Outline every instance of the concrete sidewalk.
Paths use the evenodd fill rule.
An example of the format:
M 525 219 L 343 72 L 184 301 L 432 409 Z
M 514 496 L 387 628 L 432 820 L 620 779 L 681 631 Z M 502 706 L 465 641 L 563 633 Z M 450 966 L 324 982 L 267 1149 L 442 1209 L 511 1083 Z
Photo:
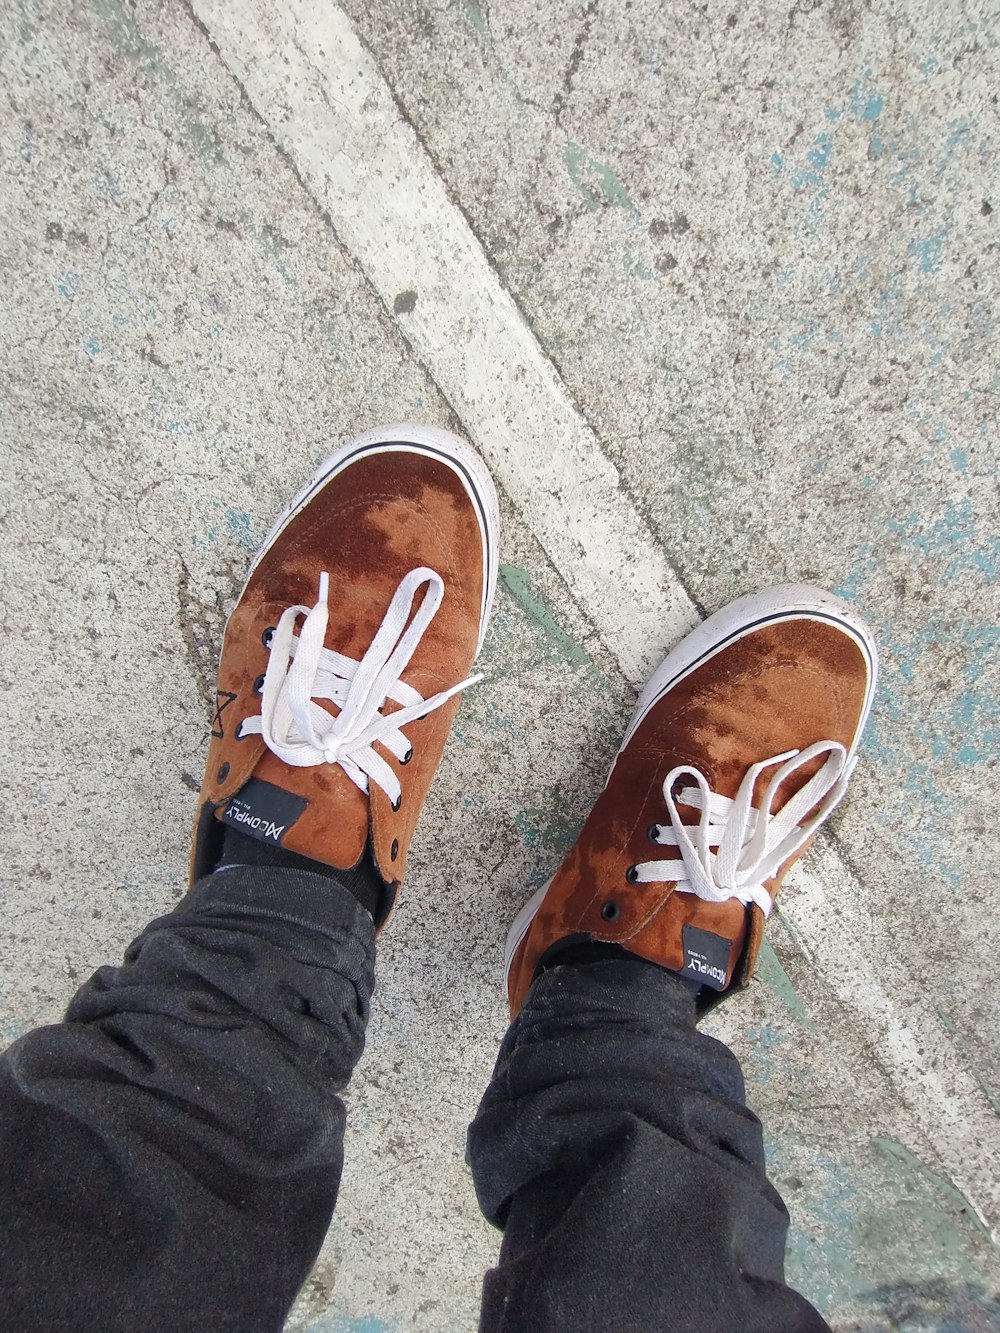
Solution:
M 839 1332 L 1000 1329 L 1000 1046 L 996 981 L 1000 911 L 994 880 L 998 723 L 998 186 L 998 12 L 982 4 L 663 4 L 642 0 L 503 4 L 220 0 L 20 2 L 1 13 L 0 224 L 6 725 L 0 743 L 10 831 L 0 896 L 0 1036 L 56 1018 L 74 986 L 181 892 L 221 626 L 249 555 L 288 496 L 339 441 L 380 420 L 423 419 L 463 431 L 485 455 L 503 492 L 503 575 L 479 688 L 469 694 L 415 844 L 406 896 L 382 950 L 371 1042 L 352 1089 L 347 1171 L 334 1226 L 289 1327 L 320 1333 L 471 1329 L 497 1238 L 478 1217 L 462 1156 L 464 1135 L 504 1029 L 501 942 L 512 913 L 557 864 L 598 789 L 645 671 L 702 613 L 775 580 L 820 582 L 860 605 L 881 638 L 884 681 L 850 800 L 783 895 L 756 985 L 711 1021 L 742 1058 L 793 1225 L 788 1271 Z

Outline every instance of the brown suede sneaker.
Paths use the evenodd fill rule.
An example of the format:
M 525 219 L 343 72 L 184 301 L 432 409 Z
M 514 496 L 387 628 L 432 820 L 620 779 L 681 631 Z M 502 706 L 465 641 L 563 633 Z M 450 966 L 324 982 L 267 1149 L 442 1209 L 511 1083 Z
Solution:
M 405 869 L 408 846 L 458 706 L 457 693 L 479 677 L 467 678 L 485 635 L 496 583 L 499 521 L 495 490 L 483 463 L 468 444 L 446 432 L 425 426 L 394 425 L 363 434 L 328 459 L 279 519 L 257 556 L 225 632 L 218 676 L 212 737 L 201 794 L 191 867 L 192 883 L 217 865 L 225 823 L 264 842 L 339 869 L 354 869 L 369 850 L 387 887 L 377 925 L 388 919 Z
M 603 791 L 558 873 L 522 908 L 507 937 L 506 962 L 511 1015 L 517 1015 L 543 956 L 558 957 L 553 946 L 587 940 L 610 942 L 700 984 L 697 1007 L 704 1013 L 728 990 L 747 986 L 756 962 L 767 917 L 782 878 L 844 795 L 874 692 L 878 660 L 870 632 L 850 607 L 821 589 L 790 584 L 742 598 L 706 620 L 669 654 L 644 689 Z

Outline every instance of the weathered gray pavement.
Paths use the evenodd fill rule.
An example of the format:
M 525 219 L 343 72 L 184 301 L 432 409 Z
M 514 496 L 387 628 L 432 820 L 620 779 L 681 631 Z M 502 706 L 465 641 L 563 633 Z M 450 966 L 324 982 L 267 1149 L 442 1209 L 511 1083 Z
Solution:
M 793 1222 L 789 1272 L 840 1332 L 1000 1329 L 1000 1044 L 996 990 L 1000 905 L 995 882 L 998 721 L 998 237 L 1000 126 L 996 5 L 968 3 L 533 3 L 190 0 L 11 1 L 0 11 L 0 268 L 4 725 L 1 729 L 8 851 L 0 887 L 0 1036 L 56 1018 L 74 986 L 181 892 L 220 629 L 249 554 L 289 495 L 338 442 L 376 422 L 419 418 L 461 430 L 482 450 L 502 489 L 504 580 L 484 658 L 487 680 L 468 695 L 415 846 L 407 892 L 382 951 L 371 1042 L 352 1090 L 347 1173 L 333 1230 L 289 1327 L 323 1333 L 474 1329 L 480 1276 L 498 1241 L 476 1214 L 462 1141 L 504 1028 L 500 946 L 512 913 L 558 862 L 600 784 L 644 671 L 701 614 L 776 580 L 820 582 L 858 604 L 878 631 L 883 685 L 849 801 L 784 895 L 757 985 L 712 1021 L 742 1058 Z

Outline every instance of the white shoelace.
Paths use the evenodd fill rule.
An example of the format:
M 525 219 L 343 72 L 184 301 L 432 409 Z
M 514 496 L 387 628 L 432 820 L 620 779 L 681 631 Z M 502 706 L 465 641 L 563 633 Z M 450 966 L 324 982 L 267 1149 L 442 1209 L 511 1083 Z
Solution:
M 443 599 L 445 583 L 435 571 L 425 567 L 412 570 L 399 584 L 373 641 L 360 662 L 323 647 L 328 621 L 329 575 L 320 574 L 318 601 L 312 608 L 300 604 L 284 610 L 271 638 L 269 661 L 262 688 L 262 712 L 243 721 L 240 735 L 261 734 L 268 748 L 284 762 L 297 767 L 336 763 L 363 792 L 373 780 L 397 808 L 401 797 L 401 785 L 391 766 L 373 747 L 378 741 L 398 760 L 405 762 L 413 750 L 401 727 L 442 706 L 450 697 L 482 678 L 480 673 L 426 699 L 400 678 Z M 326 699 L 340 707 L 336 717 L 313 700 Z M 381 710 L 389 698 L 401 707 L 384 717 Z M 412 608 L 419 590 L 427 589 L 415 613 Z M 294 634 L 298 617 L 305 616 L 299 635 Z
M 857 758 L 848 759 L 846 747 L 835 741 L 819 741 L 799 751 L 789 751 L 751 766 L 732 800 L 712 792 L 704 775 L 695 766 L 676 766 L 666 777 L 663 788 L 670 824 L 653 826 L 649 835 L 655 842 L 679 849 L 679 859 L 644 862 L 633 867 L 629 876 L 634 883 L 676 882 L 676 892 L 692 893 L 708 901 L 720 902 L 735 899 L 746 905 L 757 903 L 767 916 L 773 900 L 763 885 L 791 855 L 801 848 L 842 799 Z M 828 760 L 776 814 L 771 810 L 780 784 L 798 769 L 824 753 Z M 769 781 L 759 809 L 751 806 L 756 780 L 763 770 L 779 765 Z M 681 804 L 701 811 L 697 824 L 683 824 L 677 807 Z M 685 778 L 693 780 L 694 785 L 677 786 Z M 804 818 L 816 806 L 818 811 L 809 819 Z

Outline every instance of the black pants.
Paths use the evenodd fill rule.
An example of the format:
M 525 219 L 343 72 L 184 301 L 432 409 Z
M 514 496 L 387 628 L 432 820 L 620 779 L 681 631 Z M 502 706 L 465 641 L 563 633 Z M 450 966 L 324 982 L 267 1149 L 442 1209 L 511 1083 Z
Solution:
M 0 1058 L 0 1326 L 8 1333 L 249 1333 L 279 1329 L 329 1227 L 341 1175 L 345 1113 L 340 1096 L 361 1053 L 374 978 L 374 943 L 369 918 L 341 887 L 308 872 L 233 868 L 207 879 L 129 947 L 122 967 L 101 969 L 74 997 L 64 1022 L 26 1034 Z M 681 1330 L 698 1333 L 827 1329 L 820 1316 L 782 1281 L 787 1212 L 765 1177 L 760 1126 L 745 1106 L 740 1068 L 727 1048 L 695 1030 L 692 996 L 675 977 L 639 961 L 605 961 L 544 972 L 504 1041 L 494 1077 L 469 1133 L 469 1158 L 481 1207 L 504 1232 L 499 1263 L 485 1278 L 482 1325 L 484 1330 Z

